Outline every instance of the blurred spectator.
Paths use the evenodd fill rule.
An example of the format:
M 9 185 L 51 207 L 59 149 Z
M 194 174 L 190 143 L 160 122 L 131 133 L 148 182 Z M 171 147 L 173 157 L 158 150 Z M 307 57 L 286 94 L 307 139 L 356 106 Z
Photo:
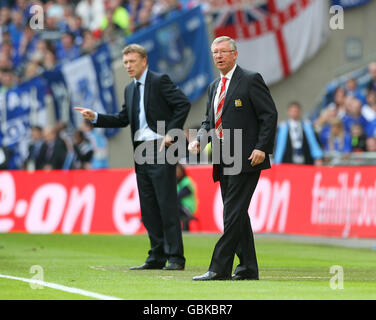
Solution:
M 7 147 L 3 146 L 0 146 L 0 170 L 7 170 L 9 169 L 10 157 L 10 151 Z
M 143 1 L 143 5 L 141 8 L 138 12 L 138 16 L 136 20 L 137 21 L 132 21 L 132 32 L 133 32 L 140 29 L 145 27 L 152 23 L 155 23 L 155 17 L 153 17 L 153 9 L 154 1 L 152 0 L 145 0 Z
M 66 123 L 59 121 L 55 126 L 55 131 L 58 137 L 61 138 L 64 142 L 66 146 L 67 151 L 69 152 L 73 151 L 73 143 L 69 134 L 68 133 L 68 128 Z
M 1 46 L 0 53 L 2 55 L 4 55 L 5 59 L 10 62 L 10 66 L 9 64 L 8 67 L 16 68 L 21 65 L 22 59 L 20 55 L 19 55 L 13 46 L 11 42 L 12 41 L 7 40 L 5 42 L 4 40 Z
M 108 154 L 108 146 L 107 139 L 103 133 L 103 129 L 99 128 L 93 128 L 91 122 L 84 121 L 81 127 L 87 138 L 90 142 L 92 146 L 93 150 L 93 156 L 91 160 L 91 165 L 92 169 L 101 169 L 109 167 Z
M 31 143 L 29 144 L 28 151 L 28 155 L 25 162 L 24 168 L 31 171 L 42 169 L 43 165 L 43 154 L 41 153 L 43 142 L 44 144 L 43 135 L 43 130 L 41 127 L 37 126 L 33 126 L 31 129 Z
M 330 104 L 328 107 L 321 111 L 320 115 L 316 120 L 314 123 L 314 128 L 316 133 L 319 138 L 319 142 L 320 141 L 322 140 L 321 136 L 328 136 L 330 133 L 330 124 L 333 119 L 338 118 L 338 109 L 334 104 Z
M 376 91 L 376 62 L 373 62 L 369 64 L 368 69 L 369 74 L 371 78 L 367 86 L 368 91 L 372 90 L 375 91 Z
M 367 137 L 376 137 L 376 119 L 374 119 L 374 120 L 370 122 L 367 128 L 366 133 Z
M 96 49 L 98 45 L 98 40 L 94 37 L 93 33 L 89 30 L 85 30 L 83 33 L 83 42 L 80 49 L 83 54 L 88 54 L 93 53 Z
M 346 101 L 346 92 L 344 88 L 340 87 L 338 87 L 335 91 L 334 93 L 333 100 L 327 107 L 329 107 L 331 106 L 336 108 L 337 110 L 337 115 L 340 119 L 341 118 L 346 114 L 345 99 Z
M 121 6 L 121 0 L 109 0 L 106 6 L 105 15 L 101 23 L 101 30 L 105 33 L 106 37 L 111 39 L 115 35 L 110 33 L 112 33 L 125 35 L 129 35 L 131 30 L 130 29 L 131 25 L 130 24 L 130 18 L 127 9 Z
M 58 136 L 54 127 L 50 126 L 45 128 L 43 132 L 45 141 L 42 147 L 41 153 L 43 154 L 42 168 L 45 170 L 58 169 L 62 169 L 65 159 L 67 152 L 67 148 L 63 140 Z
M 357 84 L 357 80 L 353 78 L 351 78 L 347 80 L 345 85 L 346 95 L 349 97 L 353 97 L 361 101 L 362 105 L 366 103 L 366 101 L 365 97 L 358 88 Z
M 103 19 L 105 15 L 104 0 L 81 0 L 78 4 L 75 11 L 77 15 L 82 18 L 82 23 L 83 27 L 92 31 L 96 30 L 101 28 L 101 24 Z
M 322 137 L 326 140 L 321 141 L 325 152 L 334 153 L 348 154 L 352 151 L 351 140 L 351 135 L 345 131 L 341 119 L 335 119 L 331 121 L 330 134 L 326 137 Z
M 55 23 L 59 24 L 64 18 L 64 9 L 65 11 L 66 1 L 64 0 L 49 0 L 51 1 L 47 1 L 45 7 L 46 14 L 48 17 L 52 17 L 55 19 Z
M 139 12 L 141 11 L 142 7 L 142 1 L 140 0 L 129 0 L 128 3 L 128 5 L 126 5 L 126 8 L 128 12 L 130 21 L 130 31 L 133 32 L 137 29 L 137 27 L 139 24 Z
M 6 32 L 4 31 L 9 31 L 9 26 L 11 23 L 11 11 L 9 7 L 5 5 L 2 5 L 0 9 L 0 27 L 1 33 Z M 1 39 L 0 44 L 2 41 Z
M 352 152 L 362 152 L 366 151 L 366 136 L 361 125 L 356 123 L 352 125 L 351 130 L 351 140 Z
M 90 165 L 93 155 L 93 151 L 92 146 L 89 140 L 85 138 L 84 132 L 80 130 L 76 130 L 74 133 L 74 146 L 73 144 L 74 150 L 74 157 L 72 165 L 72 169 L 91 169 L 91 163 Z
M 30 60 L 37 47 L 37 44 L 39 40 L 39 36 L 37 36 L 32 28 L 28 25 L 26 25 L 23 30 L 23 32 L 18 52 L 18 54 L 23 61 L 27 61 Z
M 8 68 L 6 68 L 1 70 L 0 87 L 0 93 L 4 93 L 16 85 L 16 78 L 12 71 L 12 69 Z
M 176 166 L 177 190 L 177 194 L 178 202 L 180 217 L 182 224 L 182 231 L 189 231 L 189 223 L 193 220 L 198 220 L 194 216 L 197 206 L 196 188 L 194 183 L 192 179 L 187 175 L 185 169 L 179 162 Z
M 322 161 L 323 153 L 317 140 L 312 124 L 308 121 L 302 121 L 301 118 L 302 110 L 300 104 L 295 101 L 288 106 L 287 112 L 289 120 L 280 124 L 277 133 L 276 148 L 274 156 L 274 163 L 278 164 L 281 163 L 309 164 L 322 165 Z
M 11 37 L 12 43 L 15 49 L 18 50 L 18 49 L 20 45 L 23 32 L 24 24 L 24 16 L 22 11 L 18 9 L 19 10 L 16 9 L 12 11 L 12 21 L 10 24 L 8 29 Z
M 82 22 L 82 18 L 78 16 L 72 16 L 68 25 L 68 30 L 73 34 L 75 39 L 75 43 L 77 46 L 81 46 L 83 42 L 84 38 L 84 33 L 86 29 L 83 27 Z
M 362 115 L 361 111 L 362 107 L 362 102 L 358 99 L 354 97 L 347 97 L 345 103 L 346 109 L 347 111 L 345 115 L 342 119 L 344 126 L 345 131 L 348 133 L 351 131 L 351 126 L 356 123 L 361 125 L 364 132 L 367 130 L 369 123 Z
M 164 19 L 176 16 L 179 12 L 181 9 L 181 5 L 179 1 L 180 0 L 161 0 L 162 8 L 162 9 L 161 17 Z
M 364 118 L 369 122 L 373 121 L 376 117 L 376 91 L 372 90 L 369 90 L 366 98 L 367 102 L 367 104 L 363 105 L 361 112 Z
M 44 21 L 45 27 L 41 33 L 40 34 L 40 38 L 45 40 L 49 40 L 54 42 L 60 39 L 64 31 L 59 29 L 59 15 L 61 15 L 54 10 L 48 10 L 48 5 L 46 5 L 45 13 L 45 17 Z
M 368 152 L 376 152 L 376 138 L 374 137 L 369 137 L 368 139 L 367 137 L 366 144 L 366 148 Z
M 39 75 L 43 72 L 43 68 L 41 66 L 43 57 L 42 57 L 38 52 L 26 66 L 23 76 L 23 80 L 29 80 Z
M 54 68 L 56 68 L 55 67 L 57 63 L 57 58 L 54 50 L 47 49 L 45 53 L 43 62 L 43 66 L 46 70 L 50 70 Z
M 58 46 L 56 51 L 56 55 L 59 61 L 59 62 L 64 63 L 72 60 L 79 57 L 81 53 L 79 47 L 75 44 L 74 35 L 73 33 L 69 32 L 65 32 L 62 37 L 61 41 Z

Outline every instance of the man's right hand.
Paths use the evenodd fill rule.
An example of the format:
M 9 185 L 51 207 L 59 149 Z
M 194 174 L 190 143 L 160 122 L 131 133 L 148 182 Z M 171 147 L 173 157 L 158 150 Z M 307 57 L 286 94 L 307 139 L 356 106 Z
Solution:
M 188 151 L 192 152 L 194 154 L 198 154 L 200 151 L 200 142 L 196 140 L 195 140 L 191 142 L 190 142 L 188 146 Z
M 93 121 L 95 118 L 95 112 L 90 109 L 86 108 L 78 107 L 74 107 L 74 110 L 80 111 L 81 114 L 85 120 Z

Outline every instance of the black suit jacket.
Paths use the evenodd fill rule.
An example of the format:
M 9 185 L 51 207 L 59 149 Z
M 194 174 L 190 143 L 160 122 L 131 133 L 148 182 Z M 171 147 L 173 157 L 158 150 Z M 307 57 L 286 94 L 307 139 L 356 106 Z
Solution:
M 150 129 L 162 135 L 166 134 L 170 129 L 182 129 L 190 109 L 191 104 L 184 94 L 171 80 L 167 74 L 159 74 L 148 70 L 145 81 L 144 100 L 146 119 L 148 125 Z M 131 124 L 132 140 L 134 143 L 134 127 L 132 114 L 134 91 L 136 86 L 133 80 L 131 83 L 127 85 L 124 91 L 124 103 L 120 112 L 115 115 L 98 114 L 97 123 L 93 126 L 108 128 L 125 127 Z M 164 132 L 157 132 L 157 121 L 165 121 Z
M 277 111 L 269 90 L 260 74 L 248 71 L 237 66 L 234 72 L 226 94 L 222 114 L 222 125 L 223 129 L 231 129 L 231 140 L 233 145 L 233 129 L 242 129 L 242 142 L 241 146 L 242 154 L 242 167 L 241 172 L 248 172 L 270 168 L 269 154 L 273 154 L 274 142 L 276 133 L 277 121 Z M 205 119 L 202 123 L 197 139 L 201 141 L 204 135 L 210 130 L 215 128 L 214 118 L 214 102 L 216 93 L 220 78 L 218 78 L 208 87 L 208 96 L 206 114 Z M 254 167 L 251 166 L 251 161 L 248 159 L 254 149 L 263 150 L 266 154 L 264 162 Z M 219 179 L 214 175 L 214 181 Z M 230 148 L 233 154 L 234 149 Z
M 42 169 L 45 165 L 51 165 L 53 169 L 62 169 L 63 167 L 67 152 L 67 148 L 65 142 L 59 137 L 57 137 L 54 144 L 52 153 L 48 156 L 48 146 L 46 142 L 43 144 L 40 151 L 43 156 L 43 161 L 41 165 Z

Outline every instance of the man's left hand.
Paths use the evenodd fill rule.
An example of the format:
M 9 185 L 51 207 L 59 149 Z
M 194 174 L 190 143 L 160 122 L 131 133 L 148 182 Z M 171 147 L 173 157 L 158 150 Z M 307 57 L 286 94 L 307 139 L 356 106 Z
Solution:
M 260 150 L 254 149 L 252 153 L 248 160 L 251 160 L 251 165 L 254 166 L 255 166 L 262 163 L 265 159 L 265 152 L 264 152 Z
M 159 152 L 163 152 L 161 151 L 166 147 L 168 147 L 174 143 L 173 139 L 170 135 L 166 134 L 162 141 L 159 151 Z

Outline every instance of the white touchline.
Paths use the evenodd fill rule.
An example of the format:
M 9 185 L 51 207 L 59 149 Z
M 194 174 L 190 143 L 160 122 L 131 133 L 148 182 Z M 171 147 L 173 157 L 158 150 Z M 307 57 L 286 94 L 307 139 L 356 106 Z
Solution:
M 102 300 L 124 300 L 120 298 L 119 298 L 96 293 L 80 289 L 57 284 L 53 283 L 45 282 L 40 280 L 30 279 L 0 274 L 0 278 L 10 279 L 15 280 L 17 280 L 33 284 L 35 284 L 54 289 L 71 293 L 82 295 L 84 296 Z

